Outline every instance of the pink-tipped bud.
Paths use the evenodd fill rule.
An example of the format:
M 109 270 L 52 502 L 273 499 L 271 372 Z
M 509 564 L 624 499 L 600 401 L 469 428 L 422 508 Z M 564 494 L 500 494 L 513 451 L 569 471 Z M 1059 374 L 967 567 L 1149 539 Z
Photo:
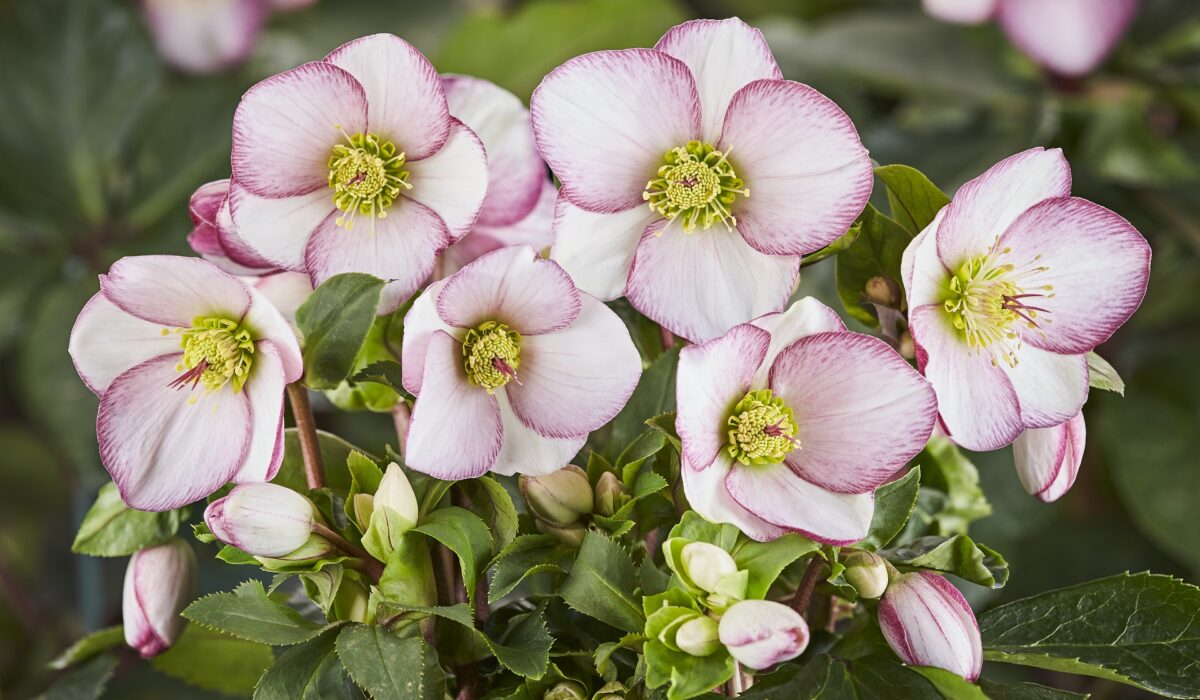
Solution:
M 196 559 L 189 545 L 177 537 L 163 544 L 138 551 L 130 559 L 124 583 L 123 602 L 124 633 L 127 644 L 148 659 L 166 650 L 179 638 L 185 620 L 179 615 L 193 595 L 195 581 Z
M 796 657 L 803 653 L 809 642 L 809 629 L 804 619 L 792 608 L 777 602 L 760 600 L 745 600 L 732 605 L 722 616 L 719 626 L 719 638 L 734 658 L 743 665 L 754 670 L 762 670 Z
M 303 546 L 308 541 L 315 522 L 313 504 L 304 496 L 288 488 L 269 483 L 249 483 L 237 486 L 225 497 L 211 503 L 205 511 L 205 521 L 211 532 L 221 541 L 256 556 L 274 558 L 283 557 Z
M 969 681 L 977 680 L 982 664 L 981 638 L 975 615 L 961 593 L 945 577 L 929 572 L 919 571 L 896 577 L 889 585 L 880 602 L 878 613 L 883 635 L 891 648 L 906 664 L 938 667 L 957 674 Z

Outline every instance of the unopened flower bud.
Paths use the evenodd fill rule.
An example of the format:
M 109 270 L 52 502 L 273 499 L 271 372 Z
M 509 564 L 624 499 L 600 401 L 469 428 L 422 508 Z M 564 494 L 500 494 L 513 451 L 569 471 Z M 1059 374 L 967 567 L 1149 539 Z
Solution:
M 878 613 L 880 626 L 887 643 L 904 662 L 910 665 L 938 667 L 959 675 L 972 682 L 978 678 L 982 663 L 981 637 L 975 615 L 961 593 L 942 576 L 925 571 L 900 575 L 890 583 L 879 604 Z
M 347 577 L 342 580 L 333 601 L 333 611 L 336 619 L 364 623 L 368 623 L 368 614 L 369 592 L 361 585 Z
M 391 508 L 410 524 L 408 530 L 415 526 L 418 516 L 418 503 L 414 492 L 408 479 L 399 466 L 394 462 L 389 464 L 384 476 L 375 494 L 373 504 L 375 509 L 382 507 Z
M 572 548 L 577 548 L 581 547 L 588 528 L 581 524 L 574 524 L 561 527 L 549 524 L 539 520 L 535 523 L 540 532 L 554 535 L 565 545 Z
M 531 513 L 538 519 L 553 525 L 564 526 L 576 523 L 581 517 L 590 513 L 593 505 L 593 493 L 586 474 L 581 468 L 570 465 L 562 469 L 544 476 L 534 477 L 522 476 L 519 481 L 520 488 Z
M 699 615 L 678 626 L 675 637 L 675 643 L 681 651 L 693 656 L 701 657 L 708 656 L 715 652 L 721 647 L 717 622 L 707 616 Z
M 587 697 L 585 689 L 577 683 L 570 681 L 563 681 L 553 686 L 543 694 L 543 700 L 583 700 Z
M 874 553 L 856 549 L 844 558 L 843 562 L 846 568 L 843 577 L 857 592 L 861 597 L 871 599 L 877 598 L 883 594 L 888 584 L 888 573 L 886 564 L 882 557 Z
M 369 525 L 371 516 L 374 509 L 374 499 L 373 495 L 364 493 L 356 493 L 352 500 L 353 517 L 361 530 L 365 531 Z
M 628 689 L 621 683 L 617 681 L 613 681 L 607 683 L 599 689 L 594 696 L 594 700 L 625 700 Z
M 204 519 L 210 530 L 219 540 L 253 555 L 274 558 L 283 557 L 305 545 L 309 540 L 315 521 L 315 507 L 305 496 L 285 487 L 269 483 L 248 483 L 237 486 L 226 496 L 211 503 L 205 511 Z
M 809 631 L 805 620 L 792 608 L 777 602 L 761 600 L 745 600 L 732 605 L 722 616 L 719 626 L 719 638 L 734 658 L 743 665 L 754 670 L 764 670 L 774 665 L 798 657 L 805 649 L 809 641 Z
M 388 468 L 374 496 L 366 530 L 362 539 L 363 547 L 373 556 L 382 561 L 386 561 L 401 548 L 401 539 L 404 534 L 416 526 L 418 515 L 418 505 L 415 495 L 407 478 L 399 466 L 393 462 Z
M 866 282 L 864 290 L 867 301 L 878 305 L 896 309 L 900 308 L 902 298 L 899 287 L 893 280 L 880 276 L 873 276 Z
M 897 351 L 904 359 L 911 360 L 915 358 L 915 344 L 910 332 L 906 330 L 900 336 L 897 347 Z
M 618 477 L 613 472 L 604 472 L 598 480 L 595 489 L 594 512 L 604 516 L 611 516 L 629 501 L 629 497 L 624 486 Z
M 730 554 L 718 546 L 704 542 L 692 542 L 683 547 L 680 554 L 680 562 L 684 571 L 680 572 L 695 586 L 708 593 L 716 593 L 722 579 L 737 572 L 737 566 Z
M 176 537 L 163 544 L 137 551 L 130 559 L 125 576 L 123 595 L 123 613 L 124 633 L 127 644 L 147 659 L 168 649 L 178 638 L 185 622 L 180 613 L 190 601 L 194 590 L 196 565 L 195 556 L 190 546 Z

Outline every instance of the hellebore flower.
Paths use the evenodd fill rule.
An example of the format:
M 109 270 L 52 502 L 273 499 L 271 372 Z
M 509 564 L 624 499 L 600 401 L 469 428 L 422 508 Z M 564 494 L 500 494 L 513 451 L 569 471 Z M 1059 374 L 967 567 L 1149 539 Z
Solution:
M 562 183 L 555 215 L 555 244 L 550 257 L 564 266 L 581 289 L 606 301 L 625 295 L 635 308 L 676 334 L 697 342 L 717 337 L 736 324 L 783 308 L 797 280 L 800 256 L 824 246 L 845 233 L 870 196 L 873 175 L 869 158 L 851 121 L 836 104 L 808 86 L 784 79 L 761 33 L 737 19 L 691 21 L 669 30 L 654 48 L 589 53 L 566 62 L 545 78 L 530 100 L 537 147 Z
M 795 658 L 803 652 L 809 643 L 809 630 L 806 622 L 800 614 L 786 605 L 772 601 L 758 600 L 746 600 L 734 604 L 722 616 L 719 625 L 719 638 L 734 659 L 744 666 L 756 670 L 763 670 L 782 662 Z
M 924 0 L 925 12 L 948 23 L 977 24 L 995 17 L 1010 41 L 1029 57 L 1054 73 L 1069 77 L 1078 77 L 1091 72 L 1104 60 L 1125 32 L 1139 8 L 1139 0 L 986 0 Z
M 252 52 L 268 14 L 268 8 L 264 0 L 145 0 L 141 4 L 145 18 L 158 51 L 165 61 L 176 68 L 189 73 L 206 74 L 227 69 L 243 62 Z
M 953 200 L 907 248 L 901 261 L 917 363 L 936 391 L 941 419 L 952 440 L 966 448 L 981 451 L 997 449 L 1010 443 L 1025 429 L 1056 426 L 1076 416 L 1087 397 L 1089 377 L 1085 353 L 1107 340 L 1140 305 L 1147 285 L 1151 252 L 1147 243 L 1128 221 L 1098 204 L 1070 196 L 1071 173 L 1061 151 L 1036 148 L 1011 156 L 960 188 Z
M 677 429 L 682 441 L 683 483 L 691 507 L 709 520 L 734 524 L 753 539 L 765 541 L 794 530 L 822 542 L 841 546 L 857 542 L 865 536 L 873 513 L 873 493 L 926 444 L 935 424 L 936 407 L 932 389 L 900 356 L 880 340 L 846 330 L 834 311 L 812 298 L 804 298 L 782 313 L 770 314 L 735 327 L 722 337 L 681 351 L 677 379 Z
M 218 540 L 253 555 L 271 558 L 283 557 L 305 545 L 313 531 L 316 522 L 315 507 L 308 498 L 288 488 L 270 483 L 253 483 L 238 485 L 226 496 L 210 503 L 204 514 L 205 523 Z
M 1081 412 L 1066 422 L 1053 427 L 1029 429 L 1022 432 L 1013 443 L 1014 459 L 1020 481 L 1028 493 L 1045 502 L 1055 501 L 1069 490 L 1077 477 L 1083 456 L 1086 434 L 1084 419 Z
M 431 275 L 438 253 L 472 229 L 487 190 L 486 155 L 477 135 L 450 114 L 442 81 L 430 63 L 413 46 L 393 35 L 380 34 L 346 43 L 321 61 L 308 63 L 258 83 L 245 94 L 234 116 L 230 210 L 238 238 L 276 268 L 308 273 L 314 286 L 343 271 L 368 273 L 387 280 L 381 310 L 394 310 Z
M 184 626 L 184 618 L 179 615 L 190 601 L 195 587 L 196 559 L 191 547 L 181 539 L 173 538 L 165 543 L 137 551 L 130 559 L 124 581 L 122 614 L 126 643 L 144 658 L 150 658 L 166 650 L 177 640 Z
M 891 582 L 879 603 L 878 613 L 880 626 L 887 643 L 905 664 L 943 668 L 973 682 L 978 678 L 982 664 L 982 650 L 980 633 L 974 613 L 961 593 L 942 576 L 925 571 L 901 575 Z
M 240 482 L 271 480 L 283 461 L 284 387 L 302 376 L 302 358 L 294 333 L 279 312 L 258 292 L 204 260 L 174 256 L 140 256 L 120 259 L 100 279 L 100 290 L 81 310 L 72 331 L 68 349 L 81 379 L 100 399 L 97 423 L 100 457 L 127 505 L 142 510 L 167 511 L 208 495 L 230 481 Z
M 521 245 L 490 252 L 446 279 L 430 285 L 406 314 L 402 353 L 404 387 L 416 396 L 405 453 L 409 467 L 445 479 L 474 478 L 488 471 L 542 475 L 560 469 L 580 450 L 588 433 L 611 420 L 627 402 L 641 374 L 641 359 L 622 321 L 601 302 L 580 292 L 557 263 L 539 258 L 534 250 Z

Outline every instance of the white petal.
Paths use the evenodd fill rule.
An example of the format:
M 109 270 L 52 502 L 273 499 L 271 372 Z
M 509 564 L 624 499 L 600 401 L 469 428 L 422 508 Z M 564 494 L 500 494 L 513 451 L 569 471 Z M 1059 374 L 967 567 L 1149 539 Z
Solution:
M 284 376 L 284 366 L 279 352 L 270 340 L 257 342 L 250 376 L 242 388 L 248 401 L 253 428 L 246 456 L 238 470 L 232 477 L 232 481 L 239 483 L 272 480 L 281 465 L 283 457 L 284 395 L 286 384 Z
M 546 437 L 524 425 L 511 408 L 506 392 L 500 389 L 495 395 L 499 403 L 504 435 L 504 443 L 491 471 L 503 475 L 523 474 L 533 476 L 543 476 L 562 469 L 581 450 L 587 439 L 586 435 L 573 438 L 558 438 Z
M 239 321 L 250 308 L 252 299 L 250 288 L 240 280 L 222 271 L 207 261 L 196 258 L 162 255 L 124 257 L 113 264 L 108 273 L 100 276 L 101 291 L 109 301 L 126 312 L 153 323 L 175 328 L 190 328 L 195 318 L 215 316 Z
M 639 242 L 646 227 L 659 216 L 647 207 L 636 207 L 614 214 L 594 213 L 573 205 L 565 196 L 559 194 L 555 208 L 554 229 L 555 242 L 550 257 L 564 267 L 581 290 L 606 301 L 618 298 L 625 294 L 628 275 Z
M 1013 443 L 1014 462 L 1021 482 L 1028 493 L 1045 502 L 1055 501 L 1067 492 L 1074 483 L 1081 465 L 1086 439 L 1086 429 L 1082 412 L 1061 425 L 1045 428 L 1027 429 Z
M 290 383 L 299 380 L 303 373 L 303 361 L 296 333 L 283 315 L 262 291 L 251 287 L 252 304 L 242 323 L 252 331 L 256 341 L 265 340 L 271 342 L 282 363 L 284 381 Z M 278 273 L 292 277 L 302 277 L 307 285 L 307 277 L 294 273 Z
M 544 180 L 542 193 L 535 206 L 524 218 L 510 225 L 500 226 L 490 226 L 477 222 L 471 233 L 444 250 L 441 260 L 442 275 L 448 276 L 485 254 L 503 247 L 526 245 L 538 251 L 544 251 L 554 243 L 554 236 L 552 227 L 557 189 L 551 181 Z
M 405 196 L 423 204 L 438 214 L 447 225 L 452 243 L 468 233 L 476 221 L 488 190 L 488 161 L 483 145 L 471 130 L 454 119 L 453 123 L 449 138 L 437 153 L 419 161 L 412 161 L 407 164 L 413 189 L 406 192 Z
M 834 493 L 806 481 L 797 475 L 785 464 L 746 466 L 737 465 L 731 470 L 724 483 L 733 499 L 760 518 L 779 527 L 798 532 L 812 539 L 837 546 L 843 546 L 859 541 L 867 534 L 874 510 L 874 498 L 872 493 L 854 495 Z
M 282 269 L 299 272 L 304 271 L 304 252 L 313 231 L 334 214 L 341 215 L 334 205 L 330 190 L 324 187 L 296 197 L 272 198 L 257 197 L 235 181 L 231 187 L 229 202 L 230 213 L 237 231 L 236 236 L 247 246 L 272 264 Z
M 770 345 L 753 379 L 753 386 L 760 388 L 767 386 L 770 370 L 780 352 L 800 338 L 823 332 L 835 332 L 847 330 L 836 312 L 813 297 L 805 297 L 796 301 L 785 311 L 763 315 L 751 321 L 752 325 L 765 330 L 770 334 Z
M 180 337 L 174 334 L 163 335 L 163 325 L 143 320 L 120 309 L 106 299 L 102 293 L 96 293 L 82 309 L 72 329 L 68 350 L 80 377 L 92 392 L 101 397 L 115 378 L 130 368 L 156 357 L 169 354 L 174 355 L 181 351 Z
M 901 267 L 907 302 L 909 308 L 938 304 L 942 301 L 942 290 L 947 283 L 951 275 L 938 257 L 936 241 L 938 228 L 947 209 L 943 208 L 938 213 L 931 224 L 911 241 L 904 251 Z
M 692 509 L 712 522 L 733 524 L 749 537 L 758 541 L 769 541 L 787 534 L 788 530 L 764 521 L 734 500 L 726 488 L 725 481 L 733 464 L 732 459 L 726 454 L 721 454 L 716 461 L 702 470 L 695 469 L 689 465 L 684 465 L 681 471 L 685 495 Z
M 254 281 L 253 287 L 275 307 L 289 324 L 295 325 L 296 311 L 307 299 L 313 291 L 310 278 L 305 274 L 286 271 L 282 271 L 264 275 Z
M 524 245 L 498 250 L 483 256 L 447 279 L 436 301 L 438 313 L 446 323 L 461 328 L 471 328 L 487 321 L 503 322 L 524 335 L 536 335 L 565 329 L 579 317 L 582 302 L 581 296 L 568 275 L 557 263 L 540 258 L 536 252 Z
M 446 281 L 437 281 L 426 288 L 414 302 L 404 317 L 402 345 L 402 367 L 404 388 L 415 395 L 421 393 L 421 381 L 424 370 L 426 353 L 430 342 L 436 332 L 442 331 L 455 338 L 458 331 L 445 323 L 437 313 L 435 301 Z
M 1089 387 L 1089 373 L 1085 355 L 1062 355 L 1025 345 L 1018 353 L 1016 367 L 1001 363 L 1001 368 L 1006 372 L 1017 395 L 1020 406 L 1023 425 L 1027 428 L 1042 428 L 1063 423 L 1079 412 L 1087 398 Z

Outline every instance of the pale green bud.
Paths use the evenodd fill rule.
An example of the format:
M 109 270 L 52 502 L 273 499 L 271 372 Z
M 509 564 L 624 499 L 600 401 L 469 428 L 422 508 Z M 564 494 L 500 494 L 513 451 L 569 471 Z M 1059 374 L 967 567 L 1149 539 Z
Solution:
M 564 681 L 557 684 L 548 690 L 543 695 L 543 700 L 584 700 L 586 697 L 586 692 L 584 688 L 577 683 L 570 681 Z
M 575 524 L 564 526 L 557 526 L 539 520 L 535 523 L 540 532 L 554 535 L 565 545 L 572 548 L 580 548 L 587 531 L 587 527 L 581 524 Z
M 858 593 L 863 598 L 874 599 L 880 597 L 884 592 L 888 584 L 888 573 L 884 559 L 875 553 L 861 550 L 854 550 L 842 560 L 846 568 L 842 576 Z
M 678 626 L 675 637 L 675 644 L 682 651 L 693 656 L 702 657 L 711 655 L 721 647 L 717 622 L 706 616 L 699 615 Z
M 683 573 L 698 588 L 709 593 L 717 592 L 722 579 L 737 572 L 737 566 L 732 557 L 723 549 L 713 544 L 702 542 L 692 542 L 682 548 L 680 557 Z
M 534 477 L 522 476 L 519 481 L 520 488 L 530 512 L 538 519 L 552 525 L 563 526 L 574 524 L 583 516 L 591 513 L 593 502 L 593 493 L 586 474 L 581 468 L 570 465 L 562 469 L 544 476 Z
M 400 547 L 400 538 L 417 524 L 418 507 L 415 495 L 406 476 L 397 464 L 391 463 L 388 468 L 372 500 L 367 528 L 362 539 L 363 546 L 373 557 L 386 562 Z M 359 503 L 356 499 L 355 506 L 356 518 L 359 512 Z M 365 500 L 361 505 L 366 506 Z
M 372 494 L 356 493 L 352 500 L 353 513 L 355 521 L 363 532 L 365 532 L 370 522 L 370 518 L 374 509 L 374 498 Z
M 381 507 L 392 508 L 406 522 L 411 524 L 405 530 L 415 527 L 418 517 L 419 508 L 415 494 L 408 479 L 401 468 L 394 462 L 389 464 L 382 480 L 374 496 L 373 505 L 376 510 Z
M 594 512 L 604 516 L 611 516 L 629 501 L 629 497 L 624 486 L 618 477 L 613 472 L 604 472 L 598 480 L 595 489 Z

